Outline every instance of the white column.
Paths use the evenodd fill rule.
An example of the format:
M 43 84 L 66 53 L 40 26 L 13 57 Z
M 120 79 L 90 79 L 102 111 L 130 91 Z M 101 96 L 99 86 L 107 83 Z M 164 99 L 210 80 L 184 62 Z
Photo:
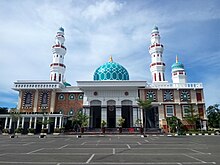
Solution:
M 116 126 L 118 126 L 118 124 L 117 123 L 119 118 L 121 118 L 121 107 L 116 107 Z
M 102 107 L 101 114 L 101 120 L 103 120 L 107 122 L 107 107 Z
M 33 112 L 37 112 L 37 108 L 38 106 L 37 107 L 38 101 L 38 95 L 39 91 L 37 90 L 36 89 L 34 99 Z
M 85 114 L 89 117 L 88 120 L 88 127 L 90 122 L 90 116 L 89 118 L 90 114 L 90 109 L 89 108 L 85 108 Z
M 50 108 L 50 112 L 54 112 L 55 104 L 56 95 L 55 91 L 51 91 L 51 95 Z M 49 104 L 49 103 L 48 102 L 48 104 Z
M 10 118 L 9 125 L 9 129 L 11 129 L 12 125 L 12 118 Z
M 44 123 L 45 117 L 43 117 L 42 120 L 42 130 L 44 127 Z
M 6 129 L 7 128 L 8 118 L 9 117 L 6 117 L 5 122 L 4 129 Z
M 143 111 L 140 107 L 138 110 L 139 110 L 141 122 L 142 122 L 143 127 L 145 127 L 144 124 L 145 124 L 143 119 L 145 119 L 143 117 L 144 113 L 143 115 Z
M 17 123 L 17 128 L 19 128 L 20 120 L 20 118 L 18 118 Z
M 49 118 L 48 116 L 47 119 L 47 126 L 46 126 L 48 130 L 49 126 L 49 122 L 48 124 Z
M 24 127 L 24 122 L 25 118 L 23 116 L 22 118 L 22 130 Z
M 133 110 L 133 127 L 135 127 L 140 126 L 136 124 L 136 122 L 138 118 L 137 116 L 138 112 L 136 107 L 134 107 Z
M 134 127 L 133 126 L 135 123 L 135 121 L 133 121 L 133 107 L 130 107 L 129 112 L 130 110 L 130 127 Z
M 62 117 L 60 117 L 59 122 L 59 128 L 61 128 L 62 124 Z
M 55 120 L 54 129 L 58 128 L 57 127 L 57 117 L 55 117 Z
M 37 117 L 35 117 L 34 124 L 34 129 L 36 129 L 37 119 Z
M 30 129 L 32 126 L 32 117 L 30 117 L 29 126 Z

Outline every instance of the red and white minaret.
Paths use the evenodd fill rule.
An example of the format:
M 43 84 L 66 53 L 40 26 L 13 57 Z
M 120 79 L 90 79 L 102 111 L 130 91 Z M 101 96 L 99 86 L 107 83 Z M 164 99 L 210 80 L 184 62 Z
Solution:
M 64 35 L 64 29 L 61 27 L 60 27 L 57 32 L 55 39 L 55 45 L 52 46 L 53 60 L 52 64 L 50 66 L 50 80 L 53 81 L 63 82 L 64 78 L 64 75 L 66 66 L 64 64 L 64 57 L 66 53 L 66 47 L 64 45 L 65 38 Z
M 150 66 L 150 70 L 152 74 L 152 81 L 153 83 L 158 82 L 165 82 L 165 64 L 162 59 L 163 50 L 163 46 L 160 42 L 160 37 L 158 29 L 159 28 L 155 26 L 152 31 L 151 34 L 151 44 L 149 48 L 149 52 L 151 56 L 151 61 L 152 59 Z

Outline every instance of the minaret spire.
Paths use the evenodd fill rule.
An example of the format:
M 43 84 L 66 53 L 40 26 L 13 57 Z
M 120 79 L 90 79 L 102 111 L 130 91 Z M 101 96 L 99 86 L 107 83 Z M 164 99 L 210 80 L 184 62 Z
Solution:
M 165 82 L 165 63 L 164 63 L 162 58 L 163 50 L 163 46 L 160 42 L 160 36 L 159 31 L 157 26 L 155 26 L 152 31 L 151 34 L 151 44 L 149 48 L 149 52 L 151 56 L 151 61 L 150 68 L 152 75 L 152 81 L 153 83 L 158 82 Z
M 53 81 L 63 82 L 64 80 L 64 75 L 66 66 L 64 64 L 64 57 L 66 53 L 66 47 L 64 45 L 65 40 L 64 33 L 64 28 L 60 27 L 57 32 L 55 39 L 55 45 L 52 46 L 53 60 L 52 64 L 50 66 L 50 80 Z
M 178 56 L 176 54 L 176 63 L 178 63 Z
M 109 61 L 109 62 L 113 62 L 113 60 L 112 56 L 110 56 Z

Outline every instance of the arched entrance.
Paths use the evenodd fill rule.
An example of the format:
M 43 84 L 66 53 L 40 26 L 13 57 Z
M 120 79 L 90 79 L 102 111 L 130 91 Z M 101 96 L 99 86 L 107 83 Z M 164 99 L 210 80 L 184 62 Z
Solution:
M 116 126 L 116 102 L 114 100 L 111 100 L 107 101 L 107 127 L 111 128 L 115 128 Z
M 127 128 L 129 128 L 133 126 L 133 120 L 132 115 L 133 117 L 133 110 L 132 112 L 133 108 L 132 105 L 132 101 L 128 100 L 123 100 L 121 103 L 122 106 L 121 111 L 122 118 L 126 119 L 125 120 L 125 121 L 122 127 Z
M 158 107 L 157 106 L 153 107 L 151 109 L 145 110 L 144 111 L 144 127 L 148 129 L 160 128 L 159 127 L 159 116 Z
M 90 126 L 93 128 L 100 128 L 101 126 L 101 101 L 97 100 L 94 100 L 90 102 L 90 118 L 91 116 L 90 121 Z

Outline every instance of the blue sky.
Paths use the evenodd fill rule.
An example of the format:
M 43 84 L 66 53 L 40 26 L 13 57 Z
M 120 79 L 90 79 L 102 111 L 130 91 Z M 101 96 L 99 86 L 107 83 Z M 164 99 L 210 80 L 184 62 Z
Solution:
M 166 79 L 171 83 L 171 66 L 175 61 L 175 56 L 178 55 L 180 61 L 184 64 L 187 74 L 188 82 L 202 82 L 204 86 L 206 106 L 220 102 L 220 78 L 219 74 L 220 68 L 220 8 L 220 1 L 216 0 L 166 0 L 96 0 L 83 0 L 85 1 L 73 0 L 58 1 L 50 0 L 24 0 L 20 1 L 14 0 L 1 0 L 0 3 L 1 8 L 0 13 L 1 26 L 0 27 L 0 73 L 1 77 L 0 82 L 0 106 L 15 107 L 17 103 L 18 92 L 12 90 L 13 82 L 17 80 L 49 80 L 50 71 L 49 66 L 52 61 L 52 56 L 51 47 L 54 43 L 54 39 L 57 29 L 62 25 L 65 30 L 67 53 L 65 57 L 65 64 L 67 67 L 65 75 L 67 83 L 68 82 L 75 86 L 77 80 L 92 80 L 95 69 L 107 61 L 112 54 L 114 60 L 124 66 L 128 71 L 130 76 L 130 80 L 145 80 L 151 83 L 151 76 L 149 67 L 151 60 L 148 51 L 148 47 L 150 44 L 150 34 L 152 29 L 156 24 L 159 28 L 161 37 L 161 41 L 165 48 L 163 58 L 166 65 Z

